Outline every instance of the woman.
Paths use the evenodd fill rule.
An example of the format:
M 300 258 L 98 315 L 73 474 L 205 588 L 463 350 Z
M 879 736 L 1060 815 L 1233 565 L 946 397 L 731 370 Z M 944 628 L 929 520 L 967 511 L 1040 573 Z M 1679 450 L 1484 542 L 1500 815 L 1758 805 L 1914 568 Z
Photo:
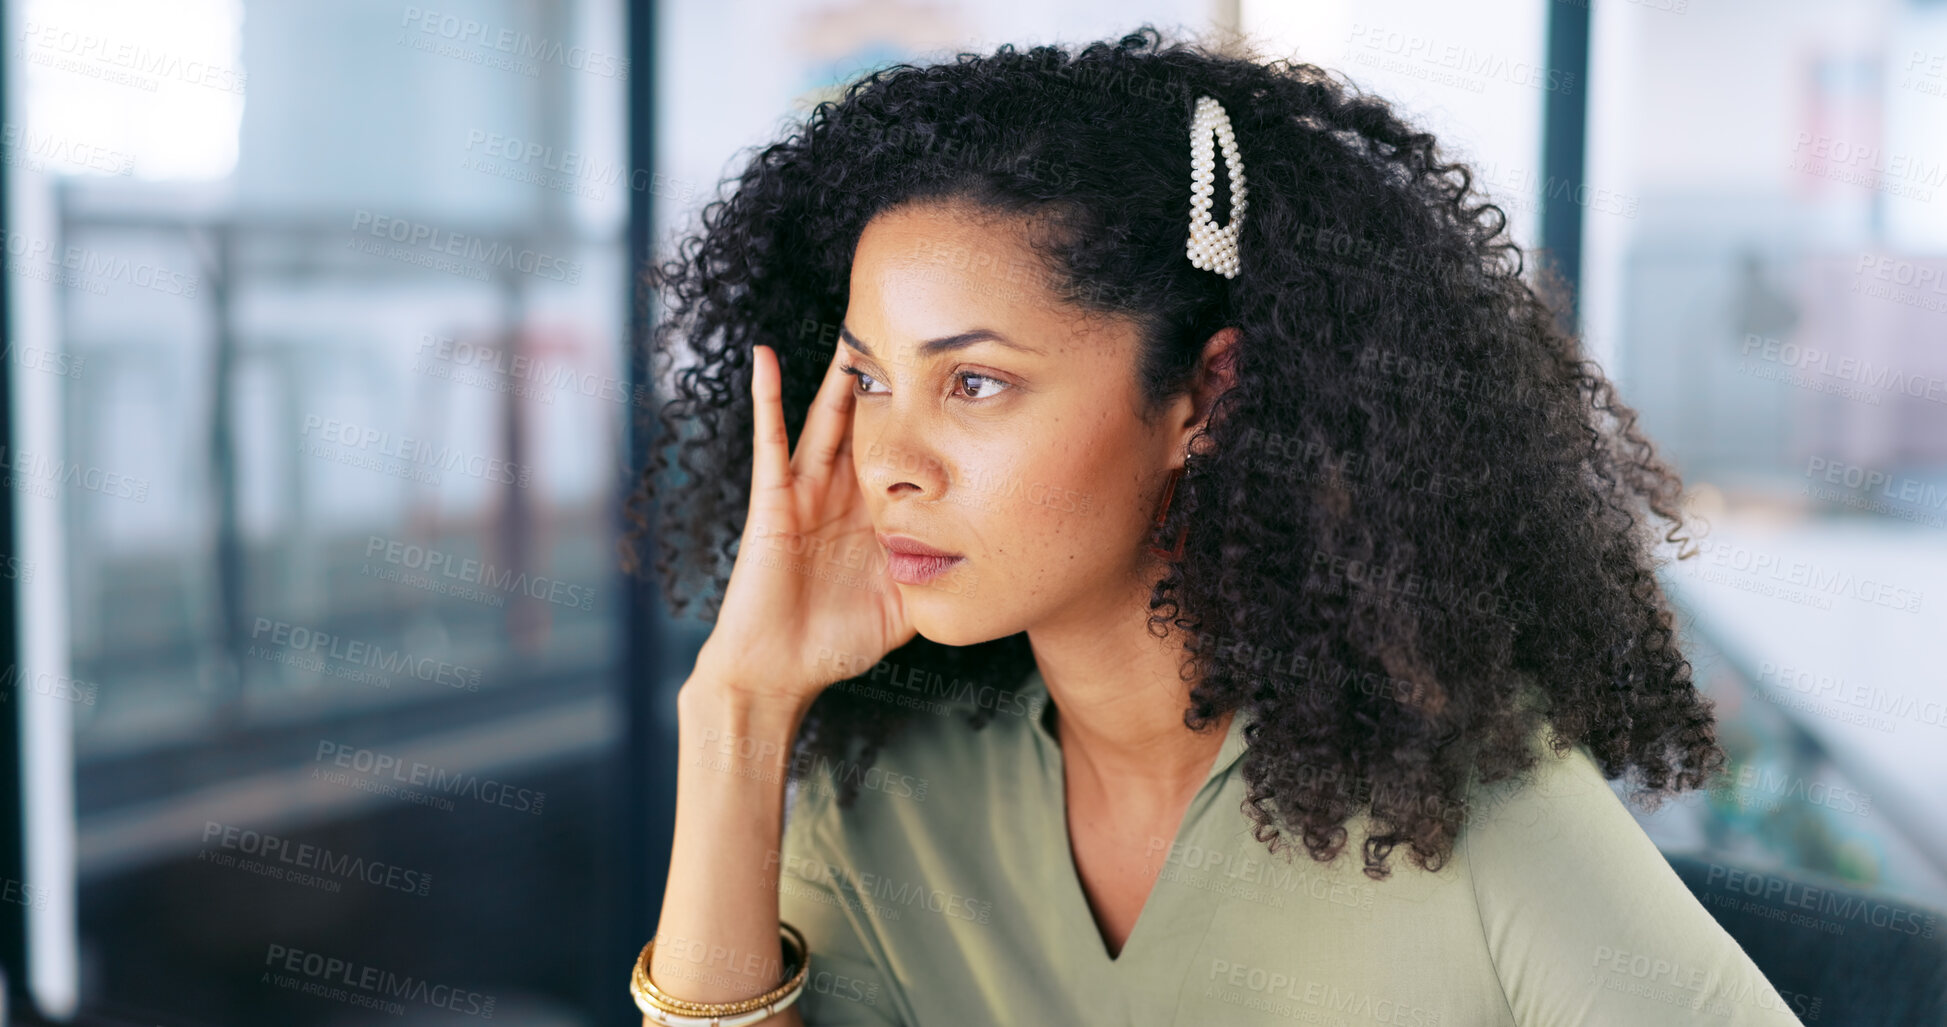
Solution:
M 1652 572 L 1658 518 L 1681 544 L 1680 487 L 1523 269 L 1502 218 L 1424 133 L 1310 65 L 1270 64 L 1164 40 L 1150 27 L 1073 53 L 1042 47 L 873 73 L 761 154 L 652 284 L 670 299 L 657 352 L 680 367 L 661 420 L 679 454 L 658 454 L 630 508 L 662 502 L 659 567 L 678 610 L 699 583 L 716 624 L 681 691 L 676 841 L 658 929 L 633 983 L 648 1022 L 686 1022 L 652 1010 L 735 1011 L 764 1024 L 1793 1024 L 1785 1002 L 1683 886 L 1604 781 L 1630 773 L 1644 800 L 1706 785 L 1724 761 Z

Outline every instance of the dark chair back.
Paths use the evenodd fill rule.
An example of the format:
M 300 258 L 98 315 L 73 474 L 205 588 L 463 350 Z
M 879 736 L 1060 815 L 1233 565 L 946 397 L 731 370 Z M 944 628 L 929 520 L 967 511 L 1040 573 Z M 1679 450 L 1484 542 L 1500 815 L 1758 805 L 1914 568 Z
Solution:
M 1762 870 L 1710 853 L 1664 853 L 1678 875 L 1760 969 L 1803 1024 L 1872 1027 L 1947 1027 L 1947 913 L 1893 899 L 1837 880 L 1801 871 Z

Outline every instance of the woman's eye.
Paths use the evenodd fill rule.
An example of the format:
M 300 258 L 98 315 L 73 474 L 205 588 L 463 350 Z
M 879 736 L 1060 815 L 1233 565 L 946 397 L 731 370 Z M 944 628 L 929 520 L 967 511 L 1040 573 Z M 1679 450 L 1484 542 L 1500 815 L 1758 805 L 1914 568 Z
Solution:
M 861 392 L 868 395 L 872 392 L 867 383 L 872 383 L 876 381 L 867 373 L 854 365 L 844 365 L 841 369 L 843 373 L 854 376 L 856 380 L 855 385 L 855 392 Z
M 1003 390 L 1007 383 L 1001 382 L 999 379 L 973 372 L 963 372 L 956 375 L 956 379 L 964 383 L 970 380 L 986 383 L 987 391 L 993 392 L 992 386 L 997 385 L 1003 386 Z M 979 395 L 970 394 L 970 398 L 985 398 Z
M 954 375 L 955 380 L 960 383 L 965 394 L 969 399 L 982 399 L 996 391 L 1004 391 L 1009 385 L 997 378 L 974 372 L 959 372 Z M 855 394 L 883 394 L 871 387 L 877 384 L 877 380 L 864 370 L 853 365 L 843 365 L 841 371 L 852 376 L 856 379 Z M 999 390 L 994 389 L 997 385 L 1003 387 Z

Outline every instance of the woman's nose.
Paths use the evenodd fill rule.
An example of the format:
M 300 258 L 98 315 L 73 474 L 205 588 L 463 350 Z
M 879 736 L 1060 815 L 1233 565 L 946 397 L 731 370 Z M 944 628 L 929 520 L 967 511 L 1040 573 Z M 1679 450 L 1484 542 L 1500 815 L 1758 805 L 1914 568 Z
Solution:
M 866 489 L 879 491 L 890 497 L 903 497 L 933 500 L 943 498 L 950 479 L 948 469 L 937 453 L 917 443 L 911 434 L 888 430 L 880 432 L 860 447 L 855 444 L 853 450 L 860 478 Z

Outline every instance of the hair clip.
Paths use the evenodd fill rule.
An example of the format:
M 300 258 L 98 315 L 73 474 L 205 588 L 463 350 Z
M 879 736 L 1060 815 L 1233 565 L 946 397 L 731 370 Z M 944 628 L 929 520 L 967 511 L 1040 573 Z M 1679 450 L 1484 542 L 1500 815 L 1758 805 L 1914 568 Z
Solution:
M 1216 99 L 1206 95 L 1198 98 L 1191 125 L 1192 180 L 1191 217 L 1186 252 L 1193 265 L 1234 279 L 1239 269 L 1238 240 L 1242 217 L 1247 207 L 1247 193 L 1241 158 L 1227 112 Z M 1222 149 L 1231 195 L 1229 222 L 1221 227 L 1216 225 L 1212 216 L 1215 176 L 1215 155 L 1212 136 Z

